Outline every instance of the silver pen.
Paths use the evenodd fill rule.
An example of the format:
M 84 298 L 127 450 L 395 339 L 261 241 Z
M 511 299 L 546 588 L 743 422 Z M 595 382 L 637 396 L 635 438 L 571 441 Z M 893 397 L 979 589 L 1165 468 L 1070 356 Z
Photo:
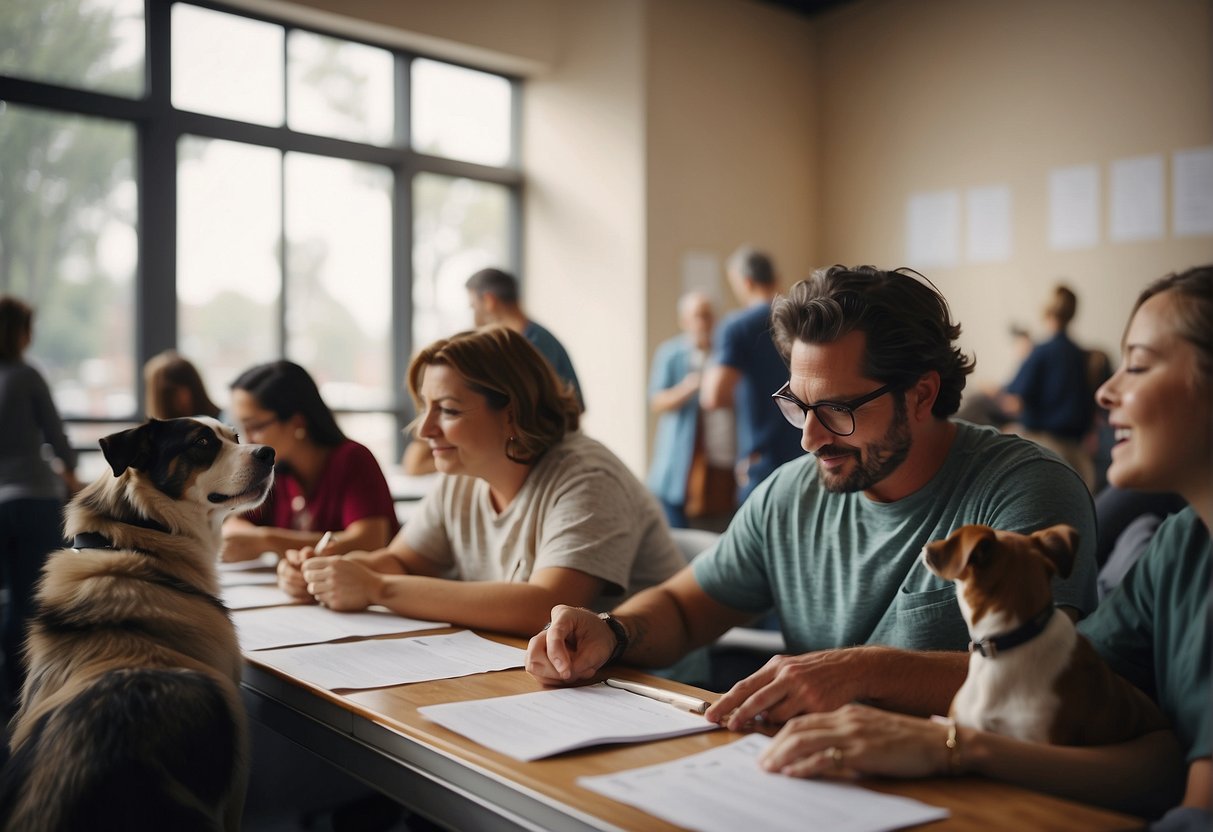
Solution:
M 640 683 L 613 678 L 609 678 L 604 682 L 607 686 L 620 689 L 662 702 L 696 714 L 703 714 L 711 704 L 706 701 L 689 695 L 663 689 Z
M 331 530 L 325 532 L 317 543 L 313 548 L 314 554 L 319 555 L 327 548 L 333 539 L 334 534 Z

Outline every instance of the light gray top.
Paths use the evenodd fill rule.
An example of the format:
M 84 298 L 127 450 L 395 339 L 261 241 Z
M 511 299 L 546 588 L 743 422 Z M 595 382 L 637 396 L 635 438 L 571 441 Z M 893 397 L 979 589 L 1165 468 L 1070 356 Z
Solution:
M 551 567 L 573 568 L 602 579 L 608 584 L 596 608 L 607 610 L 621 599 L 667 578 L 686 563 L 672 539 L 658 503 L 624 464 L 606 446 L 579 433 L 572 433 L 546 453 L 532 469 L 517 497 L 499 514 L 492 505 L 487 481 L 470 476 L 444 475 L 405 526 L 404 539 L 408 546 L 461 580 L 526 582 L 536 570 Z
M 65 493 L 63 481 L 51 467 L 43 449 L 44 444 L 50 445 L 54 455 L 73 471 L 76 464 L 76 454 L 69 444 L 46 381 L 34 367 L 24 361 L 0 362 L 0 502 L 18 499 L 62 499 Z

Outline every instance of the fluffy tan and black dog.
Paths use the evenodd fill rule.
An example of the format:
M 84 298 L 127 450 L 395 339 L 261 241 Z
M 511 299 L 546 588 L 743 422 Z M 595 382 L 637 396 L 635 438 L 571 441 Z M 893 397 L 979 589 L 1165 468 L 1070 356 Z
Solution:
M 217 556 L 221 541 L 220 524 L 229 513 L 259 505 L 272 485 L 274 453 L 270 447 L 240 445 L 232 430 L 211 419 L 178 419 L 150 422 L 99 440 L 111 470 L 81 492 L 70 504 L 64 529 L 75 547 L 54 552 L 45 566 L 27 642 L 28 675 L 18 712 L 11 725 L 11 755 L 0 785 L 0 828 L 28 830 L 231 830 L 239 827 L 247 778 L 247 726 L 238 690 L 242 659 L 228 611 L 218 598 Z

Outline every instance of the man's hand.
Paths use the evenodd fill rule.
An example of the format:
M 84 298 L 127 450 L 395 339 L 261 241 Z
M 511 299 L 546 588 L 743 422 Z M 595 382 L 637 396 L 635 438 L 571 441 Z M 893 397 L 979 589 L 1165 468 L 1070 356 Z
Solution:
M 530 640 L 527 651 L 526 670 L 540 682 L 551 685 L 575 683 L 592 677 L 612 654 L 616 644 L 616 638 L 609 625 L 590 610 L 562 605 L 553 608 L 549 625 Z
M 346 559 L 340 556 L 306 558 L 302 565 L 302 575 L 308 593 L 323 605 L 338 611 L 362 611 L 374 601 L 380 577 L 376 573 L 360 563 Z
M 760 716 L 768 723 L 778 724 L 802 714 L 834 710 L 859 698 L 864 692 L 865 676 L 870 670 L 872 651 L 866 648 L 852 648 L 816 652 L 794 656 L 784 655 L 775 656 L 762 668 L 737 684 L 708 709 L 704 717 L 731 730 L 739 730 Z

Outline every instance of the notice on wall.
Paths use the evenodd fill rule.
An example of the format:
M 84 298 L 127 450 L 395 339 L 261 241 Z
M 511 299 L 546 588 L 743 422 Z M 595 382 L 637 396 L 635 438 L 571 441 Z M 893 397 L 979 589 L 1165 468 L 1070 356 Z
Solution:
M 1161 239 L 1165 234 L 1164 159 L 1160 154 L 1115 160 L 1110 168 L 1109 238 L 1116 242 L 1131 242 Z
M 960 198 L 957 190 L 912 193 L 907 200 L 906 217 L 906 261 L 911 267 L 919 270 L 938 267 L 955 267 L 960 261 Z
M 1177 237 L 1213 235 L 1213 146 L 1173 152 L 1172 158 L 1173 234 Z
M 1049 245 L 1054 250 L 1072 250 L 1090 248 L 1098 245 L 1100 239 L 1099 230 L 1100 203 L 1099 188 L 1099 169 L 1094 163 L 1051 169 L 1049 175 Z
M 966 244 L 964 257 L 971 262 L 1006 262 L 1012 257 L 1012 222 L 1011 215 L 1012 201 L 1010 187 L 1005 185 L 968 188 L 965 193 Z

